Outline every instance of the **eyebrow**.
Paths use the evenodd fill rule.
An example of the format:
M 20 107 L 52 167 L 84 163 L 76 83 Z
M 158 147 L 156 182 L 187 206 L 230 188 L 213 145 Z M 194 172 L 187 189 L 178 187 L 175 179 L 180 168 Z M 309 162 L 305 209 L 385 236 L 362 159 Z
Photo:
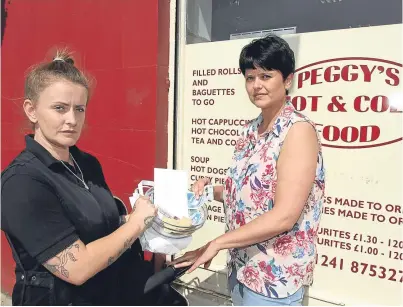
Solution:
M 273 71 L 263 71 L 265 72 L 260 72 L 256 74 L 256 75 L 261 76 L 259 75 L 264 75 L 273 73 Z M 248 75 L 248 73 L 244 75 L 247 77 L 254 77 L 255 75 L 250 73 Z
M 63 102 L 59 101 L 55 101 L 55 102 L 52 103 L 55 104 L 61 104 L 65 106 L 70 106 L 70 104 Z M 76 107 L 84 107 L 87 105 L 83 104 L 79 104 L 81 105 L 73 105 Z

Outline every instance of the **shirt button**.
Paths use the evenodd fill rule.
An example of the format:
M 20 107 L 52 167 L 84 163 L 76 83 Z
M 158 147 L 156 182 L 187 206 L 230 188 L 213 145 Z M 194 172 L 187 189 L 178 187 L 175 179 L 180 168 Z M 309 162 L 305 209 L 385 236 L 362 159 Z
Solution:
M 22 281 L 25 277 L 23 274 L 21 277 Z
M 31 280 L 34 281 L 36 280 L 36 276 L 32 276 Z

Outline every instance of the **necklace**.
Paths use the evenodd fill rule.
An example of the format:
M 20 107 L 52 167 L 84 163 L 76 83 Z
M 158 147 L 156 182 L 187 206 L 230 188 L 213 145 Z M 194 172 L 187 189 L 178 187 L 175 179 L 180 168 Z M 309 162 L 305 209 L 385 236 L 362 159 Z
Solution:
M 83 174 L 78 164 L 75 160 L 71 154 L 70 152 L 70 156 L 74 164 L 76 165 L 80 172 L 82 179 L 77 176 L 69 167 L 65 165 L 65 164 L 61 159 L 60 161 L 68 171 L 72 173 L 77 179 L 81 181 L 86 189 L 89 190 L 89 188 L 87 184 L 85 183 L 84 179 Z

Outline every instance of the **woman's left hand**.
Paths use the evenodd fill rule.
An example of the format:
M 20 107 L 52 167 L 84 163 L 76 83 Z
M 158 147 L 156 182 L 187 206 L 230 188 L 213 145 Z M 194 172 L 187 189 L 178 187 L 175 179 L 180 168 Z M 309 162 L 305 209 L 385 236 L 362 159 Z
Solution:
M 208 268 L 210 265 L 213 258 L 217 255 L 220 250 L 215 242 L 211 241 L 204 246 L 194 251 L 186 252 L 183 256 L 176 259 L 168 264 L 173 265 L 177 268 L 180 268 L 192 265 L 191 267 L 186 273 L 190 273 L 196 269 L 200 265 L 204 264 L 204 268 Z

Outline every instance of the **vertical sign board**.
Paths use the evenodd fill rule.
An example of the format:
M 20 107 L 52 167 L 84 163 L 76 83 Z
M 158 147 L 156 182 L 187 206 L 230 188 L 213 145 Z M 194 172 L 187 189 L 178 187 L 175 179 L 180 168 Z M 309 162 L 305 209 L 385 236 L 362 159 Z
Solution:
M 284 36 L 295 51 L 297 68 L 290 97 L 296 108 L 308 116 L 316 123 L 322 139 L 327 181 L 326 196 L 318 239 L 318 253 L 314 284 L 310 292 L 323 298 L 348 304 L 402 304 L 403 267 L 402 132 L 402 25 L 390 25 L 375 27 L 310 33 Z M 185 60 L 181 126 L 182 134 L 179 168 L 190 171 L 190 183 L 203 176 L 211 177 L 214 184 L 222 184 L 226 170 L 230 164 L 233 148 L 241 127 L 247 120 L 256 117 L 260 112 L 250 102 L 245 92 L 243 76 L 238 70 L 238 58 L 241 49 L 250 39 L 191 45 L 185 47 Z M 196 248 L 224 232 L 224 216 L 222 204 L 214 202 L 209 206 L 209 219 L 204 227 L 196 233 L 190 249 Z M 221 253 L 212 263 L 212 268 L 218 270 L 225 268 L 225 253 Z

